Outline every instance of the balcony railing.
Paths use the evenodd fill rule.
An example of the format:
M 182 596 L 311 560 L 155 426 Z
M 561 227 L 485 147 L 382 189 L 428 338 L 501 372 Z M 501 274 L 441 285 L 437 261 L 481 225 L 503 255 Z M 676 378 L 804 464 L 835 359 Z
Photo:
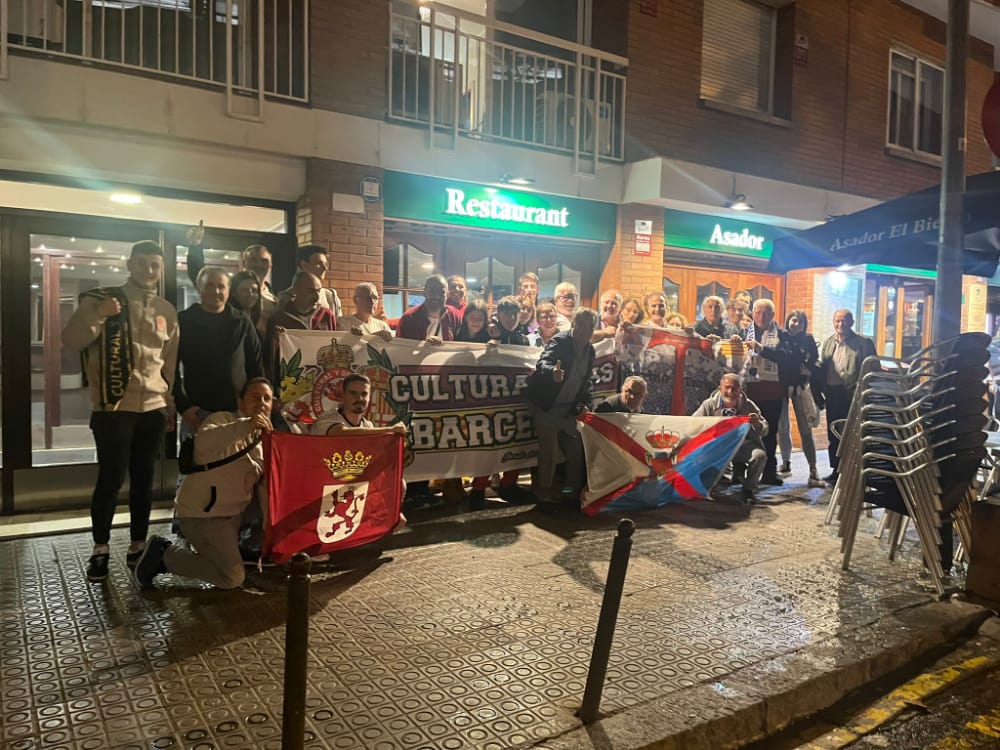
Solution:
M 390 30 L 389 115 L 392 119 L 425 125 L 435 133 L 449 130 L 458 135 L 519 143 L 574 155 L 579 160 L 624 160 L 625 99 L 627 59 L 500 22 L 487 23 L 485 18 L 437 3 L 418 5 L 398 0 L 392 4 Z
M 239 95 L 271 96 L 300 101 L 308 100 L 308 0 L 1 0 L 0 22 L 3 64 L 9 49 L 77 59 L 225 87 L 227 91 Z

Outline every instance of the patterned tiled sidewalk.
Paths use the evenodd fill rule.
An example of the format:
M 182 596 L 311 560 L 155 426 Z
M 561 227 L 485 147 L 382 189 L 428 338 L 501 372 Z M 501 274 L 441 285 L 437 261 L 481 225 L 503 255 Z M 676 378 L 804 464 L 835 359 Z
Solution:
M 318 566 L 313 579 L 305 746 L 316 748 L 507 748 L 537 743 L 580 726 L 574 715 L 582 694 L 616 519 L 549 516 L 526 506 L 458 515 L 426 515 L 378 549 L 354 554 L 338 565 Z M 251 573 L 243 591 L 221 592 L 174 585 L 142 593 L 124 567 L 125 531 L 113 532 L 112 575 L 104 585 L 88 583 L 83 575 L 90 535 L 78 534 L 0 542 L 0 746 L 10 750 L 134 748 L 278 748 L 280 743 L 285 601 L 284 574 L 277 570 Z M 894 564 L 862 523 L 850 572 L 841 572 L 836 531 L 821 524 L 828 492 L 790 485 L 747 514 L 735 501 L 689 503 L 633 516 L 638 526 L 601 710 L 617 713 L 855 629 L 932 598 L 910 546 Z

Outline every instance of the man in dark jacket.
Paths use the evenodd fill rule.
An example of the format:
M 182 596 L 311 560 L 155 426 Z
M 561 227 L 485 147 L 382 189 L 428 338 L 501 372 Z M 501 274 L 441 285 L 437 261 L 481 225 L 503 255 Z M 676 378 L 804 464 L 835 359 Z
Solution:
M 647 383 L 641 376 L 634 375 L 626 378 L 622 386 L 621 392 L 603 401 L 596 407 L 595 412 L 600 413 L 631 413 L 636 414 L 641 413 L 642 404 L 647 394 Z
M 739 330 L 725 319 L 724 312 L 724 301 L 719 297 L 714 295 L 705 298 L 702 304 L 702 310 L 703 316 L 694 327 L 695 333 L 705 338 L 710 338 L 714 340 L 728 340 L 735 336 L 739 337 Z
M 839 460 L 837 454 L 840 442 L 833 430 L 833 423 L 847 417 L 851 401 L 860 377 L 862 363 L 867 357 L 876 355 L 875 345 L 872 340 L 853 332 L 854 321 L 852 311 L 845 309 L 835 311 L 833 322 L 835 333 L 824 342 L 821 352 L 820 371 L 818 377 L 825 401 L 829 448 L 829 457 L 832 473 L 824 479 L 834 485 L 839 477 Z
M 555 472 L 556 447 L 561 448 L 566 461 L 565 486 L 562 493 L 575 501 L 585 482 L 583 445 L 578 431 L 576 417 L 591 408 L 591 378 L 596 354 L 590 340 L 598 319 L 597 312 L 587 308 L 578 308 L 573 315 L 570 330 L 555 334 L 545 348 L 527 385 L 525 396 L 534 407 L 534 423 L 539 440 L 538 481 L 541 499 L 551 499 L 551 487 Z
M 499 344 L 523 346 L 529 346 L 528 337 L 519 330 L 518 323 L 518 318 L 520 311 L 520 302 L 515 296 L 505 296 L 497 304 L 497 310 L 495 318 L 490 321 L 488 330 L 491 340 Z
M 173 390 L 177 409 L 182 419 L 182 439 L 198 430 L 204 418 L 215 412 L 236 410 L 239 393 L 250 379 L 261 377 L 263 373 L 259 338 L 249 317 L 227 304 L 229 289 L 229 276 L 221 267 L 204 266 L 196 278 L 201 301 L 178 314 L 180 332 L 178 371 Z

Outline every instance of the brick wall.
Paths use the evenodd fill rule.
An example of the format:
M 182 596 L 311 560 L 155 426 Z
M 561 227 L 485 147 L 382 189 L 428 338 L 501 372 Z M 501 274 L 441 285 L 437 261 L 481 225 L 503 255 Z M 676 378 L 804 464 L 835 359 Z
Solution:
M 348 213 L 332 210 L 333 193 L 358 195 L 361 178 L 369 176 L 382 179 L 382 170 L 354 164 L 311 158 L 308 163 L 306 192 L 298 203 L 296 229 L 299 244 L 315 244 L 328 248 L 329 268 L 324 284 L 336 289 L 345 305 L 345 311 L 352 311 L 353 288 L 359 281 L 372 281 L 381 289 L 383 274 L 383 206 L 381 202 L 364 204 L 365 214 Z
M 795 5 L 795 32 L 808 39 L 808 61 L 793 68 L 791 125 L 786 127 L 707 108 L 699 104 L 702 0 L 661 1 L 656 18 L 640 13 L 638 0 L 631 0 L 628 29 L 629 83 L 627 113 L 629 132 L 627 154 L 629 161 L 662 155 L 797 183 L 882 198 L 895 196 L 940 181 L 940 168 L 885 154 L 889 45 L 893 43 L 942 62 L 945 56 L 943 25 L 897 0 L 798 0 Z M 991 161 L 980 130 L 979 107 L 993 79 L 991 47 L 974 42 L 968 82 L 968 172 L 973 173 L 989 170 Z
M 619 207 L 616 240 L 601 276 L 600 290 L 619 289 L 625 298 L 633 296 L 642 297 L 647 291 L 662 289 L 663 261 L 662 253 L 664 230 L 662 208 L 637 204 L 628 204 Z M 635 220 L 652 220 L 651 254 L 647 256 L 635 255 Z
M 385 118 L 387 103 L 387 68 L 389 21 L 388 0 L 324 0 L 310 3 L 310 99 L 314 107 L 381 120 Z

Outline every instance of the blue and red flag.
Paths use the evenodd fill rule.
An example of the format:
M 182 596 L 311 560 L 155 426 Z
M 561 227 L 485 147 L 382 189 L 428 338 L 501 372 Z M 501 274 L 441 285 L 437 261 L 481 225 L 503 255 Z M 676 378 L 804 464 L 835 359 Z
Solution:
M 610 414 L 586 413 L 579 418 L 588 471 L 588 489 L 581 498 L 582 511 L 590 516 L 605 510 L 618 512 L 648 509 L 680 501 L 706 498 L 749 431 L 749 417 L 687 417 L 614 413 Z

